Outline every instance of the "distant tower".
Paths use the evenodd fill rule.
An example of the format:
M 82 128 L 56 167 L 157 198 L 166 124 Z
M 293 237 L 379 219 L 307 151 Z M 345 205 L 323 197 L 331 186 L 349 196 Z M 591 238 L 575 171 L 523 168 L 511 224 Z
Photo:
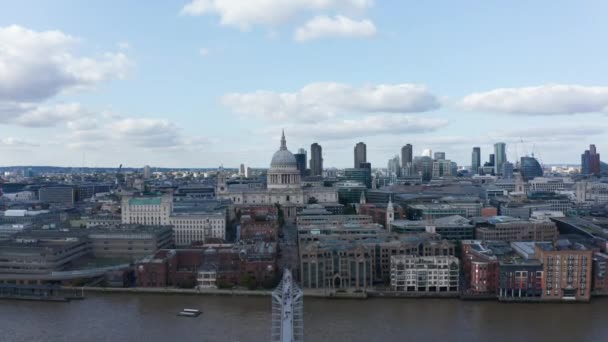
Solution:
M 497 175 L 502 175 L 503 173 L 503 165 L 506 161 L 507 163 L 506 150 L 506 145 L 503 141 L 498 143 L 494 144 L 494 148 L 495 162 L 494 167 L 496 176 Z
M 239 173 L 240 176 L 245 176 L 245 166 L 244 164 L 240 164 L 240 168 Z
M 223 194 L 227 193 L 228 189 L 227 188 L 227 178 L 222 165 L 218 170 L 217 177 L 216 192 L 216 196 L 219 194 Z
M 366 163 L 367 162 L 366 149 L 366 144 L 362 142 L 360 142 L 355 145 L 354 152 L 354 168 L 360 168 L 360 164 L 362 163 Z
M 296 159 L 297 168 L 300 172 L 301 177 L 302 177 L 306 176 L 307 154 L 306 150 L 302 148 L 300 148 L 297 153 L 293 154 Z
M 410 167 L 413 161 L 413 148 L 411 144 L 407 144 L 401 148 L 401 156 L 402 168 L 405 168 Z
M 323 169 L 322 146 L 317 143 L 312 143 L 311 148 L 310 171 L 311 176 L 322 176 Z
M 144 179 L 149 179 L 151 176 L 151 169 L 149 165 L 145 165 L 143 169 L 143 175 Z
M 434 155 L 434 160 L 445 160 L 446 158 L 445 152 L 435 152 Z
M 394 220 L 395 220 L 394 215 L 394 207 L 392 201 L 392 196 L 389 196 L 389 201 L 387 206 L 386 219 L 386 224 L 385 226 L 386 230 L 390 232 L 392 229 L 391 225 Z
M 589 150 L 585 150 L 581 157 L 581 173 L 584 175 L 599 175 L 601 172 L 601 168 L 600 155 L 601 154 L 597 153 L 596 146 L 591 144 Z
M 515 173 L 516 179 L 516 184 L 515 191 L 521 193 L 525 193 L 525 185 L 524 180 L 521 173 L 517 173 L 516 175 Z
M 478 171 L 481 165 L 481 152 L 480 147 L 473 147 L 471 163 L 471 170 L 472 174 L 478 174 Z
M 363 205 L 367 203 L 366 202 L 365 191 L 362 191 L 361 193 L 360 200 L 359 204 Z

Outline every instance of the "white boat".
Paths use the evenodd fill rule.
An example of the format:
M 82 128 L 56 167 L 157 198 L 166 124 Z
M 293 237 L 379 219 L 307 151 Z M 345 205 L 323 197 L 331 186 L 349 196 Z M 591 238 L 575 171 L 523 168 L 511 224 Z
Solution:
M 188 308 L 184 309 L 180 312 L 179 311 L 178 316 L 191 317 L 195 317 L 199 316 L 202 312 L 200 310 L 194 309 L 186 309 Z

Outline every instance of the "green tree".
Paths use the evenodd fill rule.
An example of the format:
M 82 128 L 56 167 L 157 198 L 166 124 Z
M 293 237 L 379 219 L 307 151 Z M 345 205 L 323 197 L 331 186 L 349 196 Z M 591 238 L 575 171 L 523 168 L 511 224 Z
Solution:
M 255 290 L 257 287 L 257 283 L 254 277 L 253 277 L 249 274 L 245 274 L 241 277 L 240 284 L 241 286 L 245 287 L 250 290 Z
M 344 214 L 347 215 L 355 215 L 356 213 L 355 207 L 350 204 L 346 204 L 344 208 Z
M 275 205 L 277 209 L 277 214 L 279 227 L 281 228 L 284 226 L 285 222 L 284 216 L 284 212 L 281 206 L 277 203 Z

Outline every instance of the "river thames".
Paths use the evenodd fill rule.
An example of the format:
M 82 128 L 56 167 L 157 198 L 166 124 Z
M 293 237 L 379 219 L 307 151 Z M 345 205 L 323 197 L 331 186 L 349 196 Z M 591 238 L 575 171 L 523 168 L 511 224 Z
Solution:
M 305 341 L 514 341 L 608 341 L 608 298 L 595 299 L 589 304 L 503 304 L 492 301 L 463 301 L 452 299 L 394 299 L 334 300 L 306 298 L 304 303 L 305 317 Z M 162 295 L 100 294 L 91 296 L 84 300 L 67 303 L 0 301 L 0 329 L 3 341 L 244 341 L 269 341 L 271 300 L 267 297 L 238 297 Z M 197 318 L 177 317 L 177 312 L 186 307 L 202 309 L 203 314 Z

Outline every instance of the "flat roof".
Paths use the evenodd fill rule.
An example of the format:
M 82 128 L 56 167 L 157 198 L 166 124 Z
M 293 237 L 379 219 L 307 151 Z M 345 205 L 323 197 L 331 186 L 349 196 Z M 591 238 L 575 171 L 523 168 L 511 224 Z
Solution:
M 162 197 L 142 197 L 138 198 L 132 198 L 129 200 L 129 204 L 132 205 L 160 205 L 162 201 Z

